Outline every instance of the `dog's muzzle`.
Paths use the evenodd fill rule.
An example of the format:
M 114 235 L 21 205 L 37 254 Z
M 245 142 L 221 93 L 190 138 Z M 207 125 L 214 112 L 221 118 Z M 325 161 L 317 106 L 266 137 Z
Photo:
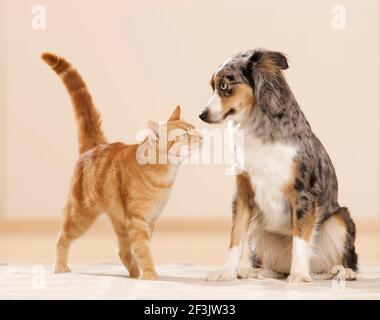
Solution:
M 203 121 L 207 122 L 208 115 L 208 111 L 207 109 L 203 111 L 199 116 L 199 118 Z

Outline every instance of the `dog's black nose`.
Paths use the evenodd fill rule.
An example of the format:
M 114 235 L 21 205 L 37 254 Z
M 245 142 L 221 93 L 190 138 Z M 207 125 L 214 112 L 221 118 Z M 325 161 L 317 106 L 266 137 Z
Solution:
M 199 117 L 201 120 L 206 121 L 208 115 L 208 111 L 206 110 L 204 110 L 199 116 Z

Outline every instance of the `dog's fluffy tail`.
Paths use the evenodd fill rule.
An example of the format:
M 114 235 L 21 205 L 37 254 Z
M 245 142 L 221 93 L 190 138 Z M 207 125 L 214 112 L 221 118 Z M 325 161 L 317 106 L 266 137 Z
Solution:
M 43 53 L 42 58 L 61 78 L 67 89 L 70 94 L 76 117 L 78 128 L 78 132 L 79 152 L 82 153 L 100 144 L 107 143 L 101 127 L 101 120 L 100 115 L 93 104 L 91 96 L 84 81 L 78 72 L 78 71 L 73 68 L 70 63 L 63 58 L 51 53 Z

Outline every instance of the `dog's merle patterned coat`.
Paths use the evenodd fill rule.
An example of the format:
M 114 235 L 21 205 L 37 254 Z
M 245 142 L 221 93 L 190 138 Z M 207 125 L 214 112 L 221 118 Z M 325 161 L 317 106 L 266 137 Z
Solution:
M 297 152 L 295 160 L 296 166 L 294 181 L 291 187 L 296 195 L 297 208 L 296 212 L 297 220 L 300 220 L 314 208 L 318 208 L 318 215 L 313 228 L 318 229 L 333 216 L 338 216 L 345 226 L 347 231 L 344 254 L 342 264 L 347 268 L 357 271 L 357 256 L 354 245 L 355 237 L 355 225 L 347 209 L 339 206 L 337 199 L 338 187 L 337 179 L 333 165 L 326 151 L 320 141 L 313 133 L 309 124 L 300 108 L 281 71 L 288 68 L 287 58 L 282 54 L 261 49 L 257 49 L 241 53 L 226 61 L 216 72 L 218 77 L 229 84 L 243 83 L 249 85 L 253 91 L 255 100 L 249 123 L 245 125 L 245 130 L 266 143 L 284 142 L 284 143 L 297 146 Z M 254 252 L 251 252 L 252 264 L 256 267 L 259 263 Z M 223 94 L 228 96 L 233 93 L 227 89 Z M 236 211 L 236 197 L 233 210 Z M 216 86 L 212 81 L 213 90 Z

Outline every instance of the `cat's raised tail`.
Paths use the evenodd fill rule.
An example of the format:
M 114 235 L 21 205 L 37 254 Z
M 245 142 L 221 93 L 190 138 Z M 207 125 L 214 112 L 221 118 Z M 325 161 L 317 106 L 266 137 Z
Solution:
M 82 153 L 100 144 L 107 143 L 101 127 L 101 120 L 100 115 L 93 104 L 91 96 L 84 81 L 79 73 L 71 65 L 67 60 L 52 53 L 43 53 L 41 57 L 60 77 L 65 85 L 71 97 L 72 103 L 74 107 L 78 128 L 78 132 L 79 152 Z

